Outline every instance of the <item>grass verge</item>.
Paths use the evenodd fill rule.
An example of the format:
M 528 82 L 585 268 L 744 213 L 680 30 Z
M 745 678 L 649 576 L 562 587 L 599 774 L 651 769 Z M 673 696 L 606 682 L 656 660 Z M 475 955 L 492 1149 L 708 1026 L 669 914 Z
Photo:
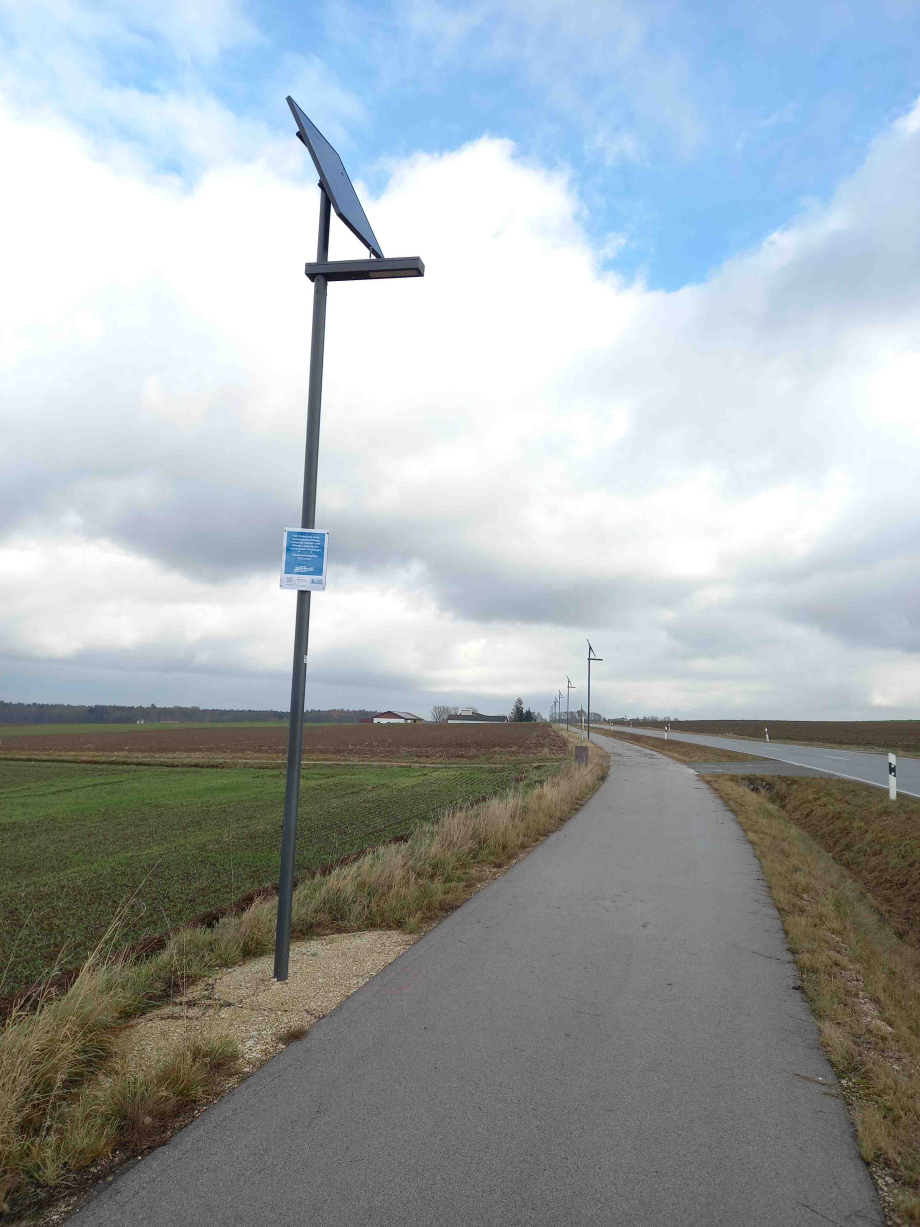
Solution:
M 157 955 L 141 962 L 107 961 L 100 947 L 66 994 L 42 1000 L 32 1012 L 18 1011 L 8 1019 L 0 1035 L 0 1210 L 27 1211 L 75 1184 L 85 1170 L 105 1171 L 105 1162 L 131 1153 L 169 1135 L 169 1119 L 206 1095 L 209 1082 L 232 1055 L 218 1035 L 207 1046 L 171 1053 L 153 1069 L 127 1071 L 112 1065 L 116 1035 L 129 1020 L 172 996 L 180 997 L 197 978 L 270 950 L 274 939 L 274 903 L 258 901 L 244 913 L 224 918 L 212 928 L 183 930 Z M 297 937 L 381 928 L 419 932 L 452 910 L 524 852 L 560 826 L 600 784 L 607 771 L 605 754 L 593 746 L 586 768 L 568 761 L 564 770 L 533 788 L 519 787 L 475 806 L 450 812 L 436 822 L 418 827 L 407 842 L 375 849 L 324 876 L 307 878 L 294 894 L 294 932 Z
M 68 994 L 8 1019 L 0 1036 L 0 1210 L 10 1210 L 12 1202 L 24 1211 L 42 1201 L 42 1193 L 68 1184 L 75 1174 L 121 1150 L 134 1153 L 167 1138 L 178 1114 L 208 1097 L 224 1070 L 236 1063 L 237 1045 L 221 1035 L 181 1035 L 150 1068 L 137 1070 L 115 1059 L 115 1040 L 121 1022 L 144 1003 L 136 977 L 122 975 L 124 968 L 91 964 Z
M 711 775 L 706 780 L 734 812 L 757 853 L 782 921 L 826 1050 L 852 1114 L 862 1155 L 870 1167 L 891 1224 L 920 1224 L 920 951 L 899 937 L 874 900 L 850 874 L 858 867 L 857 840 L 850 844 L 850 872 L 765 794 L 782 782 Z M 848 824 L 833 793 L 834 781 L 784 781 L 775 796 L 781 799 L 787 786 L 805 784 L 826 792 L 824 805 L 810 808 L 824 812 L 823 828 L 834 827 L 841 838 Z M 878 841 L 867 840 L 864 864 L 874 882 L 879 866 Z M 896 864 L 899 837 L 890 829 L 887 849 Z

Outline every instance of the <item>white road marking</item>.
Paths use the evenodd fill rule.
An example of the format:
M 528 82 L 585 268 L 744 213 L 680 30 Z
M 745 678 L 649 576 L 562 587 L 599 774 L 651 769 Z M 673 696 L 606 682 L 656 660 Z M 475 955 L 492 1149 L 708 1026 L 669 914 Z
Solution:
M 794 765 L 814 770 L 824 770 L 828 773 L 837 777 L 844 778 L 857 782 L 862 782 L 871 786 L 888 789 L 888 785 L 887 781 L 882 784 L 875 781 L 826 768 L 822 768 L 816 767 L 812 764 L 801 763 L 794 760 L 782 758 L 773 752 L 770 757 L 775 761 L 785 762 Z M 903 788 L 899 788 L 899 793 L 920 799 L 920 793 L 912 792 Z M 678 737 L 678 739 L 689 740 L 689 737 L 682 738 Z

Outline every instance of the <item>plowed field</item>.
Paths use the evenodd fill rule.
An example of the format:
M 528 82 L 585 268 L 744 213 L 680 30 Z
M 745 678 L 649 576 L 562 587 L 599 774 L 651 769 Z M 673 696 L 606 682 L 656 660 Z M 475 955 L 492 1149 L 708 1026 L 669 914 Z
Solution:
M 564 740 L 549 723 L 509 723 L 476 725 L 423 724 L 419 725 L 379 725 L 367 724 L 306 726 L 303 739 L 304 756 L 306 760 L 377 761 L 455 761 L 561 757 L 567 752 Z M 161 756 L 177 759 L 284 760 L 288 732 L 285 726 L 226 726 L 149 729 L 127 725 L 123 737 L 114 732 L 61 735 L 23 735 L 2 743 L 0 757 L 51 754 L 60 759 L 104 758 L 109 759 Z
M 863 750 L 893 751 L 915 754 L 920 753 L 920 720 L 860 721 L 809 721 L 768 719 L 756 720 L 673 720 L 672 727 L 673 734 L 688 733 L 712 736 L 734 736 L 748 739 L 763 740 L 765 727 L 769 729 L 770 737 L 773 742 L 812 745 L 824 745 Z

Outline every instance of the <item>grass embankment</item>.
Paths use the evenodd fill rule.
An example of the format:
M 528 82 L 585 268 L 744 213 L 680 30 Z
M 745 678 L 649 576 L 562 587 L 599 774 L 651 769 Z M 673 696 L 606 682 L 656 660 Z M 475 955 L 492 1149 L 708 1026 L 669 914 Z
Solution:
M 920 802 L 901 797 L 894 805 L 875 789 L 855 783 L 812 779 L 710 776 L 707 781 L 734 811 L 758 855 L 783 924 L 827 1052 L 853 1116 L 862 1155 L 870 1166 L 891 1222 L 920 1224 L 920 953 L 917 927 L 920 863 Z
M 856 879 L 898 934 L 920 949 L 920 801 L 902 795 L 893 805 L 883 791 L 850 781 L 777 777 L 758 781 L 756 786 Z
M 7 995 L 50 974 L 58 967 L 78 967 L 109 928 L 121 900 L 131 900 L 120 912 L 118 939 L 124 946 L 189 922 L 206 912 L 227 906 L 276 878 L 284 788 L 284 771 L 108 767 L 6 761 L 0 765 L 0 992 Z M 516 765 L 469 764 L 449 767 L 422 767 L 408 771 L 386 766 L 310 767 L 302 776 L 297 873 L 302 873 L 406 833 L 445 811 L 506 790 L 522 773 Z M 525 781 L 537 782 L 559 768 L 556 763 L 526 767 Z
M 170 1118 L 206 1093 L 216 1068 L 233 1058 L 220 1036 L 212 1036 L 207 1047 L 183 1045 L 150 1070 L 132 1072 L 111 1064 L 115 1034 L 129 1020 L 213 970 L 268 951 L 273 943 L 274 904 L 261 900 L 241 914 L 227 917 L 210 929 L 184 930 L 154 957 L 135 963 L 90 960 L 76 984 L 64 995 L 9 1018 L 0 1036 L 0 1203 L 20 1212 L 74 1183 L 90 1164 L 97 1176 L 106 1165 L 168 1132 Z M 592 746 L 590 765 L 579 768 L 569 759 L 564 770 L 530 790 L 520 787 L 476 806 L 453 811 L 435 822 L 419 825 L 408 842 L 378 848 L 324 876 L 309 876 L 294 893 L 294 937 L 380 928 L 418 932 L 462 902 L 510 862 L 561 825 L 597 787 L 606 772 L 606 756 Z
M 717 748 L 704 746 L 698 744 L 611 730 L 604 728 L 592 728 L 592 732 L 614 739 L 624 741 L 650 749 L 667 756 L 677 761 L 690 763 L 699 762 L 713 763 L 717 762 L 738 761 L 750 762 L 755 756 Z

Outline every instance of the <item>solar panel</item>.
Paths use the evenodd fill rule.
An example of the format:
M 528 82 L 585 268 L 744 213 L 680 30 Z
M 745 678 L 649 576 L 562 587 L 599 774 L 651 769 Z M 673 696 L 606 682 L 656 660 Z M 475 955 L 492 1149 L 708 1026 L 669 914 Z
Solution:
M 310 152 L 324 188 L 338 217 L 376 257 L 383 258 L 383 254 L 339 155 L 292 98 L 288 95 L 287 100 L 298 127 L 298 135 Z

